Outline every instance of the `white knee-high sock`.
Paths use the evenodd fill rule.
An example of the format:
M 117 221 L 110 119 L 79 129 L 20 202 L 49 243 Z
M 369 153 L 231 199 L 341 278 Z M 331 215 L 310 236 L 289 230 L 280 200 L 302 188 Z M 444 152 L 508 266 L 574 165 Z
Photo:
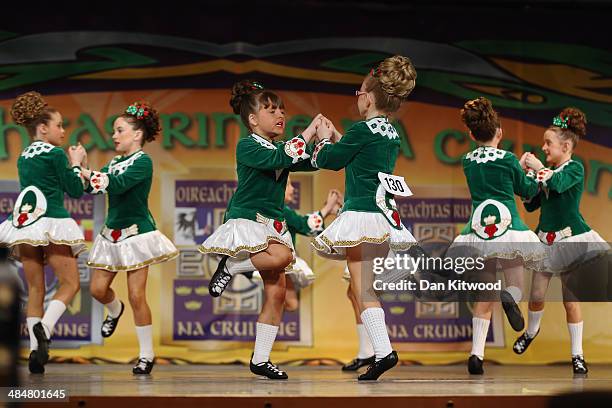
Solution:
M 270 355 L 279 327 L 258 322 L 256 324 L 256 336 L 253 356 L 252 359 L 253 364 L 258 364 L 266 362 L 270 360 Z
M 107 308 L 109 316 L 113 318 L 117 318 L 121 312 L 121 303 L 119 299 L 118 299 L 116 295 L 115 298 L 110 302 L 103 305 Z
M 364 359 L 372 357 L 374 354 L 374 350 L 370 338 L 364 325 L 362 324 L 357 324 L 357 332 L 359 340 L 359 349 L 358 353 L 357 358 Z
M 479 318 L 474 317 L 472 321 L 473 331 L 473 342 L 472 346 L 471 355 L 475 355 L 482 360 L 484 359 L 484 354 L 486 339 L 490 323 L 490 320 Z
M 582 342 L 583 326 L 583 321 L 576 323 L 568 323 L 568 328 L 570 336 L 571 346 L 571 352 L 572 356 L 583 356 Z
M 250 256 L 242 260 L 236 260 L 235 258 L 229 257 L 226 262 L 226 267 L 229 273 L 234 276 L 240 273 L 256 271 L 257 269 L 251 261 Z
M 145 326 L 136 326 L 136 330 L 139 343 L 140 350 L 139 357 L 147 359 L 152 361 L 154 358 L 152 325 Z
M 361 314 L 361 319 L 366 330 L 370 338 L 377 361 L 385 357 L 393 351 L 391 345 L 385 321 L 384 309 L 377 307 L 373 308 L 366 308 Z
M 46 334 L 49 339 L 53 332 L 53 330 L 57 322 L 65 311 L 67 306 L 61 301 L 53 299 L 49 304 L 45 312 L 41 321 Z
M 28 330 L 30 341 L 30 350 L 37 350 L 38 348 L 38 342 L 33 332 L 33 326 L 37 323 L 41 321 L 41 317 L 27 317 L 26 319 Z
M 526 333 L 529 338 L 533 338 L 537 333 L 540 327 L 540 324 L 543 316 L 544 310 L 537 311 L 533 311 L 529 310 L 528 313 L 528 321 Z

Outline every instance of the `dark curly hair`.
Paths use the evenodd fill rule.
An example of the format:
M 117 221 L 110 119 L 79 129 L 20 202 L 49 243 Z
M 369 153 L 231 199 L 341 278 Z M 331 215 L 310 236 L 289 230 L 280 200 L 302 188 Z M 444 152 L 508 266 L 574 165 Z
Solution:
M 143 109 L 148 113 L 139 117 L 133 114 L 125 112 L 119 116 L 127 121 L 131 125 L 134 130 L 141 130 L 143 133 L 143 138 L 142 145 L 146 142 L 151 142 L 155 140 L 157 134 L 161 133 L 161 127 L 159 123 L 159 114 L 151 105 L 146 102 L 139 101 L 129 106 L 137 106 Z
M 484 97 L 480 97 L 466 102 L 460 112 L 462 120 L 469 129 L 476 140 L 482 142 L 487 142 L 493 139 L 497 131 L 497 129 L 501 127 L 499 118 L 497 113 L 493 108 L 491 101 Z
M 565 141 L 570 141 L 572 144 L 572 148 L 575 148 L 580 138 L 586 137 L 586 129 L 587 119 L 585 113 L 579 109 L 574 107 L 566 107 L 558 115 L 561 119 L 567 121 L 567 128 L 551 125 L 548 129 L 554 130 L 559 137 L 560 138 Z
M 266 109 L 270 107 L 284 109 L 285 107 L 281 98 L 275 93 L 271 91 L 265 90 L 263 86 L 258 82 L 251 80 L 243 80 L 236 83 L 232 86 L 230 104 L 235 114 L 239 114 L 244 125 L 250 130 L 249 115 L 257 113 L 262 107 Z
M 20 95 L 16 98 L 11 108 L 10 113 L 13 120 L 16 124 L 24 126 L 31 137 L 36 136 L 36 128 L 41 124 L 48 124 L 49 120 L 51 120 L 51 114 L 59 112 L 56 109 L 49 107 L 40 93 L 33 91 L 31 91 Z

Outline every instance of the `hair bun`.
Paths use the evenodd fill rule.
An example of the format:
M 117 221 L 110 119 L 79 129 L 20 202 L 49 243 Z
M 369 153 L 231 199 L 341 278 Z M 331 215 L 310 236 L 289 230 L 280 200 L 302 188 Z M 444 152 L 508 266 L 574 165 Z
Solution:
M 493 108 L 491 101 L 484 97 L 480 97 L 466 102 L 460 112 L 462 120 L 470 130 L 475 139 L 479 141 L 484 142 L 491 140 L 495 135 L 497 129 L 500 125 L 498 114 Z
M 568 126 L 567 129 L 574 133 L 574 134 L 580 138 L 584 138 L 586 135 L 586 126 L 587 122 L 586 115 L 580 109 L 573 107 L 567 107 L 560 112 L 559 117 L 564 118 L 569 118 Z
M 156 135 L 162 130 L 159 121 L 159 114 L 149 103 L 142 101 L 135 102 L 126 109 L 125 114 L 134 118 L 140 122 L 144 128 L 144 138 L 146 142 L 150 142 L 154 140 Z
M 263 84 L 253 80 L 241 80 L 233 85 L 231 92 L 230 104 L 235 114 L 240 114 L 241 110 L 241 104 L 245 96 L 249 95 L 253 93 L 260 92 L 264 90 Z
M 378 67 L 375 72 L 375 76 L 379 81 L 384 92 L 391 96 L 395 96 L 401 99 L 406 99 L 415 87 L 417 75 L 415 67 L 409 58 L 401 55 L 395 55 L 384 60 Z
M 18 96 L 11 107 L 10 114 L 16 124 L 20 125 L 24 125 L 40 117 L 44 112 L 47 104 L 41 94 L 35 91 L 31 91 Z

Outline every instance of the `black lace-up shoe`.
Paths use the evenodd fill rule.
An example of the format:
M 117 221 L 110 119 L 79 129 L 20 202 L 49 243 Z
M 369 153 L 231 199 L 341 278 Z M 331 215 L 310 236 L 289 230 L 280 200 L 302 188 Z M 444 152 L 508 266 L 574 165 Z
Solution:
M 108 314 L 101 327 L 101 335 L 106 338 L 111 336 L 114 332 L 118 324 L 119 320 L 122 315 L 124 311 L 124 303 L 120 300 L 121 306 L 121 310 L 119 315 L 115 319 Z
M 393 351 L 383 358 L 379 360 L 374 362 L 370 365 L 365 373 L 360 375 L 358 378 L 359 381 L 364 381 L 377 380 L 382 374 L 390 369 L 396 365 L 398 361 L 398 356 L 396 352 L 397 351 Z
M 583 356 L 577 355 L 579 356 L 573 356 L 572 359 L 573 373 L 576 374 L 587 374 L 588 372 L 588 368 Z
M 250 369 L 252 373 L 258 375 L 267 377 L 268 379 L 277 380 L 281 380 L 288 379 L 288 375 L 284 371 L 280 370 L 277 366 L 269 361 L 257 364 L 254 364 L 251 359 L 250 364 Z
M 227 271 L 226 264 L 228 257 L 227 255 L 224 255 L 218 265 L 216 270 L 211 279 L 209 283 L 209 293 L 212 297 L 216 297 L 220 296 L 227 287 L 232 279 L 232 275 Z
M 371 356 L 371 357 L 363 359 L 359 358 L 354 359 L 348 363 L 342 366 L 342 371 L 356 371 L 361 368 L 365 366 L 368 366 L 375 362 L 375 356 Z
M 518 337 L 514 343 L 513 347 L 513 351 L 517 354 L 523 354 L 527 349 L 531 343 L 539 333 L 539 329 L 533 337 L 529 336 L 526 331 L 520 336 Z
M 153 368 L 154 364 L 154 360 L 150 360 L 145 358 L 139 358 L 136 364 L 133 368 L 132 373 L 133 371 L 133 374 L 143 375 L 150 374 Z

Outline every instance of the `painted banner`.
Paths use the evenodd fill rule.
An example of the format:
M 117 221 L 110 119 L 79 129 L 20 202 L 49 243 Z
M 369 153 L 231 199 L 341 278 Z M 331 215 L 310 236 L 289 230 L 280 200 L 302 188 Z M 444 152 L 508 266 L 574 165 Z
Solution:
M 258 80 L 281 96 L 286 108 L 286 137 L 297 135 L 318 112 L 328 117 L 342 134 L 359 118 L 354 94 L 373 65 L 392 54 L 410 55 L 418 73 L 415 90 L 393 119 L 402 144 L 393 174 L 403 176 L 415 195 L 399 203 L 402 219 L 420 241 L 430 243 L 450 241 L 467 218 L 468 193 L 461 165 L 462 156 L 474 147 L 458 112 L 467 99 L 486 95 L 499 113 L 504 134 L 500 147 L 518 155 L 531 150 L 542 157 L 543 133 L 564 106 L 578 106 L 588 117 L 587 134 L 578 144 L 573 157 L 585 166 L 584 191 L 579 209 L 588 224 L 606 240 L 612 241 L 612 222 L 609 216 L 612 202 L 612 117 L 609 78 L 612 73 L 612 51 L 586 43 L 517 40 L 449 41 L 395 37 L 339 37 L 250 43 L 242 41 L 220 42 L 163 33 L 128 35 L 123 32 L 55 31 L 26 35 L 4 32 L 0 39 L 0 171 L 4 180 L 17 181 L 16 159 L 31 140 L 25 129 L 11 122 L 9 111 L 15 96 L 25 90 L 36 89 L 63 115 L 67 145 L 80 142 L 88 151 L 90 167 L 99 169 L 115 155 L 110 137 L 114 118 L 136 100 L 147 100 L 159 111 L 162 130 L 155 141 L 143 146 L 154 162 L 154 177 L 148 204 L 161 232 L 174 239 L 181 252 L 179 259 L 150 267 L 147 294 L 154 321 L 156 354 L 197 362 L 247 361 L 251 351 L 252 320 L 261 301 L 257 284 L 238 276 L 229 294 L 214 302 L 207 293 L 208 278 L 216 264 L 195 249 L 221 222 L 225 208 L 235 186 L 235 145 L 248 131 L 228 105 L 232 83 L 245 77 Z M 355 322 L 341 277 L 344 264 L 314 256 L 307 237 L 298 237 L 297 251 L 312 267 L 317 280 L 301 294 L 299 314 L 287 314 L 275 361 L 315 358 L 351 359 L 356 352 Z M 386 299 L 390 332 L 397 347 L 404 350 L 400 356 L 426 363 L 448 363 L 464 359 L 469 336 L 469 304 L 411 304 L 403 299 Z M 516 336 L 496 311 L 488 342 L 504 347 L 487 351 L 487 357 L 505 363 L 547 363 L 567 360 L 569 349 L 563 305 L 553 301 L 547 307 L 540 334 L 527 353 L 518 357 L 509 348 Z M 583 304 L 585 352 L 593 362 L 612 362 L 608 346 L 612 345 L 612 326 L 602 317 L 612 313 L 612 303 Z M 344 173 L 325 170 L 295 177 L 301 188 L 298 207 L 304 213 L 321 207 L 330 188 L 344 190 Z M 60 356 L 113 357 L 128 362 L 138 351 L 129 312 L 122 320 L 107 348 L 86 347 L 78 351 L 56 351 Z M 128 297 L 123 273 L 112 287 L 125 304 Z M 519 210 L 528 227 L 536 228 L 539 212 L 526 213 L 518 201 Z M 426 213 L 430 208 L 451 208 L 437 218 Z M 87 293 L 81 292 L 81 311 L 86 309 Z M 556 277 L 551 283 L 550 291 L 561 291 Z M 409 354 L 410 350 L 434 352 Z

